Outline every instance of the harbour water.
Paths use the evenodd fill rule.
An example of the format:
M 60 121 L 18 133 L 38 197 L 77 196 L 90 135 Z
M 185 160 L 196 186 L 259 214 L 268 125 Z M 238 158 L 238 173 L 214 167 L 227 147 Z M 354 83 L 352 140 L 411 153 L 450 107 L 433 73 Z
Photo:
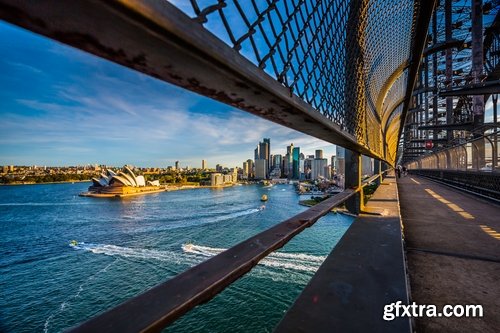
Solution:
M 14 186 L 0 186 L 0 332 L 61 332 L 175 275 L 305 209 L 298 204 L 299 198 L 291 185 L 276 185 L 272 187 L 249 185 L 220 189 L 199 189 L 161 193 L 121 199 L 101 199 L 77 197 L 88 187 L 88 183 Z M 337 214 L 329 214 L 299 235 L 283 248 L 269 256 L 248 274 L 206 304 L 199 306 L 167 328 L 166 332 L 270 332 L 275 326 L 351 223 L 352 218 Z M 270 198 L 264 205 L 259 199 L 264 193 Z M 70 245 L 71 240 L 78 240 L 78 245 Z

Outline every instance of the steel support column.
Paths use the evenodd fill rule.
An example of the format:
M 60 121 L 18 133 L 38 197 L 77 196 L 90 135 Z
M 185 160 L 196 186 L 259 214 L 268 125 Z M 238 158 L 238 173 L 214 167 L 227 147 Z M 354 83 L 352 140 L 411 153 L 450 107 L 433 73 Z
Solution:
M 493 155 L 492 157 L 493 161 L 492 170 L 494 171 L 499 169 L 498 160 L 498 126 L 497 128 L 498 122 L 498 112 L 497 108 L 498 96 L 497 94 L 494 94 L 490 97 L 492 97 L 493 110 L 493 117 L 494 131 L 493 140 L 494 144 L 493 149 Z
M 382 166 L 383 162 L 379 159 L 374 159 L 374 175 L 378 174 L 379 176 L 380 177 L 375 180 L 375 183 L 379 186 L 383 180 L 382 176 L 383 174 Z
M 473 83 L 478 84 L 482 81 L 483 77 L 483 19 L 482 0 L 472 0 L 471 16 L 472 28 L 471 26 L 472 44 L 472 73 Z M 476 127 L 480 127 L 484 122 L 484 96 L 480 95 L 473 95 L 473 106 L 474 122 Z
M 483 21 L 482 0 L 472 0 L 471 17 L 472 25 L 471 29 L 472 41 L 472 73 L 473 83 L 478 84 L 482 81 L 483 77 Z M 473 95 L 473 104 L 474 126 L 476 129 L 474 132 L 475 137 L 481 137 L 485 131 L 477 128 L 483 127 L 484 121 L 484 95 Z M 473 154 L 473 160 L 475 160 L 477 164 L 477 170 L 485 166 L 485 149 L 484 140 L 480 140 L 476 142 L 477 151 L 476 149 L 477 156 Z
M 359 214 L 363 208 L 364 205 L 363 200 L 363 194 L 361 178 L 362 174 L 362 165 L 361 154 L 347 149 L 345 151 L 345 189 L 352 189 L 357 191 L 355 195 L 346 201 L 346 207 L 350 212 L 355 214 Z
M 438 83 L 437 70 L 438 64 L 437 53 L 433 53 L 432 58 L 432 65 L 433 87 L 437 90 Z M 438 125 L 438 96 L 436 91 L 433 96 L 432 103 L 432 107 L 433 109 L 432 114 L 433 116 L 432 121 L 433 125 Z M 434 12 L 432 23 L 432 28 L 433 44 L 437 43 L 437 37 L 438 39 L 437 30 L 437 14 L 438 13 Z M 436 128 L 433 131 L 433 140 L 437 139 L 437 132 Z
M 447 89 L 451 89 L 453 80 L 453 69 L 452 48 L 447 48 L 445 52 L 445 72 L 446 78 L 445 85 Z M 452 0 L 445 0 L 445 41 L 447 42 L 453 38 L 452 31 Z M 446 123 L 449 125 L 453 123 L 453 96 L 446 97 Z M 446 131 L 446 137 L 449 145 L 453 138 L 453 131 Z

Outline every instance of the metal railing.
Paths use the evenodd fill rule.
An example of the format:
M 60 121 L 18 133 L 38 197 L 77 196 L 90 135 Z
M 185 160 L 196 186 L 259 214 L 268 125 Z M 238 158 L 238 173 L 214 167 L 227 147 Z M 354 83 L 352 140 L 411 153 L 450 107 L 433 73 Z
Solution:
M 409 170 L 425 169 L 444 170 L 470 171 L 493 172 L 500 172 L 500 167 L 499 163 L 500 157 L 500 153 L 498 149 L 500 141 L 500 131 L 496 131 L 482 137 L 439 151 L 427 154 L 415 161 L 409 162 L 407 166 Z

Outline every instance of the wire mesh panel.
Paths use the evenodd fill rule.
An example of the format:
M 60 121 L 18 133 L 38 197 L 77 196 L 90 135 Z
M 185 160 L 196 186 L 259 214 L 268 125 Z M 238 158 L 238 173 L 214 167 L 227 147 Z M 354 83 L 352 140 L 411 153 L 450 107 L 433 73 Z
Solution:
M 382 144 L 384 135 L 381 120 L 384 111 L 380 106 L 385 100 L 384 107 L 404 98 L 407 71 L 399 73 L 398 88 L 389 94 L 381 90 L 388 89 L 387 81 L 409 58 L 416 13 L 415 2 L 410 0 L 381 0 L 377 1 L 361 0 L 346 1 L 340 0 L 323 1 L 316 0 L 192 0 L 188 2 L 171 1 L 179 8 L 288 89 L 290 93 L 298 96 L 327 118 L 355 137 L 362 144 L 379 153 L 383 150 Z

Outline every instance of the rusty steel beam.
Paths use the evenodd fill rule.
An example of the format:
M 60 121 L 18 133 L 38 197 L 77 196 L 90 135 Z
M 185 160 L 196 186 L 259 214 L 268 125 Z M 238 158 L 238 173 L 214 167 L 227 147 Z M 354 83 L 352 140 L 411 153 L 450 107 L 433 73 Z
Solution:
M 476 84 L 469 85 L 454 89 L 440 91 L 439 94 L 440 97 L 457 96 L 472 95 L 470 96 L 481 95 L 500 94 L 500 80 L 496 80 L 494 81 L 487 81 Z
M 348 189 L 323 201 L 307 210 L 256 235 L 161 284 L 82 324 L 72 329 L 71 332 L 115 332 L 119 333 L 134 332 L 158 332 L 167 325 L 194 307 L 211 299 L 226 287 L 252 269 L 259 261 L 272 252 L 282 247 L 291 239 L 306 228 L 311 226 L 321 217 L 327 214 L 331 209 L 347 200 L 357 192 L 352 189 Z
M 428 125 L 418 126 L 419 131 L 420 130 L 445 130 L 449 131 L 458 130 L 464 130 L 471 131 L 473 127 L 473 123 L 471 122 L 467 122 L 465 123 L 456 123 L 448 124 Z
M 465 41 L 466 40 L 461 40 L 450 38 L 443 42 L 437 43 L 436 43 L 429 47 L 424 50 L 424 54 L 422 55 L 426 56 L 439 52 L 447 50 L 454 48 L 458 49 L 464 45 Z
M 167 1 L 149 0 L 113 0 L 103 1 L 81 0 L 62 1 L 58 0 L 0 0 L 0 18 L 6 21 L 164 81 L 206 96 L 282 125 L 372 157 L 382 158 L 377 153 L 357 142 L 355 137 L 327 118 L 278 82 Z

